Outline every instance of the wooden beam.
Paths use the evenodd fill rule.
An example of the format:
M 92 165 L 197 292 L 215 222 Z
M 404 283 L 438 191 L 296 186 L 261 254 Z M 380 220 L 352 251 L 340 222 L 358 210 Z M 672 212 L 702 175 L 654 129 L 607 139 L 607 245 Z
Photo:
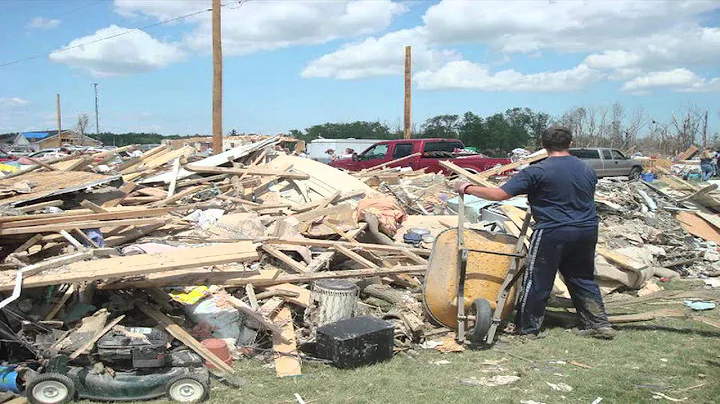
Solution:
M 292 172 L 284 171 L 286 172 L 256 168 L 237 168 L 215 167 L 204 167 L 192 165 L 186 165 L 184 168 L 189 171 L 199 173 L 223 174 L 236 175 L 241 175 L 243 174 L 261 176 L 277 176 L 292 179 L 310 179 L 309 175 L 304 173 Z
M 267 286 L 288 283 L 308 283 L 323 279 L 335 279 L 356 278 L 373 277 L 377 276 L 381 277 L 399 274 L 424 274 L 427 269 L 427 265 L 417 265 L 413 266 L 400 266 L 391 268 L 346 270 L 344 271 L 326 271 L 313 273 L 289 275 L 281 275 L 274 279 L 252 279 L 252 280 L 240 278 L 234 279 L 227 279 L 224 283 L 231 286 L 243 286 L 248 283 L 252 283 L 257 286 Z
M 59 207 L 63 205 L 64 201 L 60 200 L 55 200 L 19 207 L 14 209 L 20 213 L 25 213 L 46 208 L 47 207 Z
M 80 205 L 96 213 L 104 213 L 108 212 L 108 210 L 92 202 L 87 200 L 80 201 Z
M 465 176 L 469 181 L 475 185 L 487 187 L 493 187 L 496 185 L 484 179 L 478 177 L 477 174 L 474 174 L 448 161 L 440 161 L 439 163 L 442 167 L 459 175 Z
M 535 162 L 544 159 L 548 157 L 547 151 L 543 150 L 543 151 L 534 156 L 530 157 L 526 159 L 515 162 L 498 167 L 489 169 L 478 174 L 477 173 L 477 178 L 481 179 L 485 179 L 495 175 L 498 175 L 504 172 L 508 171 L 513 170 L 521 166 Z
M 110 220 L 100 221 L 84 221 L 64 223 L 58 223 L 45 225 L 25 227 L 0 228 L 0 235 L 31 234 L 45 232 L 58 232 L 61 230 L 68 230 L 76 228 L 84 229 L 91 228 L 98 228 L 133 225 L 144 225 L 157 223 L 161 219 L 153 218 L 143 218 L 139 219 Z
M 164 208 L 157 208 L 153 209 L 139 208 L 139 209 L 109 212 L 84 214 L 78 215 L 65 215 L 46 218 L 39 214 L 37 219 L 23 220 L 12 222 L 0 222 L 0 229 L 20 227 L 40 226 L 61 223 L 67 223 L 87 221 L 99 221 L 124 219 L 161 216 L 166 214 L 172 209 Z
M 82 354 L 90 350 L 97 341 L 104 335 L 108 332 L 116 325 L 125 318 L 124 314 L 117 317 L 111 321 L 102 329 L 98 332 L 84 344 L 79 348 L 71 354 L 69 355 L 69 359 L 71 360 L 75 359 Z
M 18 253 L 27 250 L 41 240 L 42 240 L 43 236 L 42 234 L 36 234 L 33 236 L 13 251 L 13 253 Z
M 366 259 L 355 252 L 344 246 L 340 245 L 337 245 L 332 248 L 354 261 L 358 263 L 367 268 L 379 268 L 378 265 Z
M 417 152 L 419 153 L 414 153 L 388 162 L 379 164 L 366 169 L 361 171 L 361 173 L 369 173 L 373 171 L 382 169 L 392 164 L 396 164 L 402 161 L 404 161 L 421 155 L 423 153 Z
M 292 314 L 289 308 L 283 307 L 273 318 L 277 325 L 282 328 L 281 334 L 273 334 L 273 344 L 274 358 L 276 373 L 277 377 L 297 376 L 302 374 L 300 357 L 299 356 L 295 339 L 295 332 L 292 318 Z
M 271 245 L 263 245 L 261 248 L 266 252 L 272 256 L 279 260 L 288 266 L 295 272 L 301 274 L 307 272 L 306 266 L 296 261 L 275 247 Z
M 132 182 L 126 182 L 117 189 L 125 195 L 120 197 L 106 202 L 102 204 L 102 207 L 112 207 L 116 206 L 122 202 L 126 198 L 127 198 L 137 185 L 136 183 Z
M 228 303 L 244 314 L 245 314 L 260 323 L 261 327 L 270 331 L 274 334 L 282 335 L 282 329 L 275 324 L 267 317 L 260 312 L 255 310 L 250 306 L 231 295 L 224 296 Z M 282 336 L 280 337 L 286 342 L 290 342 Z
M 137 308 L 149 317 L 156 321 L 161 326 L 170 334 L 206 360 L 214 365 L 217 370 L 223 373 L 235 374 L 235 370 L 224 362 L 183 329 L 170 318 L 155 308 L 141 301 L 136 301 Z
M 180 169 L 180 158 L 178 158 L 173 161 L 172 177 L 166 197 L 168 198 L 172 197 L 175 192 L 177 184 L 177 177 L 179 173 Z
M 369 251 L 387 252 L 389 253 L 393 252 L 397 253 L 403 250 L 407 250 L 422 256 L 429 256 L 431 251 L 427 249 L 408 247 L 399 244 L 395 246 L 391 245 L 384 245 L 368 243 L 355 243 L 313 239 L 268 239 L 263 241 L 264 244 L 281 245 L 301 245 L 311 247 L 323 247 L 330 248 L 339 245 L 352 248 L 362 248 Z
M 207 187 L 204 185 L 200 185 L 191 187 L 172 196 L 164 200 L 158 202 L 152 205 L 154 207 L 162 207 L 175 202 L 186 197 L 198 192 L 202 190 Z

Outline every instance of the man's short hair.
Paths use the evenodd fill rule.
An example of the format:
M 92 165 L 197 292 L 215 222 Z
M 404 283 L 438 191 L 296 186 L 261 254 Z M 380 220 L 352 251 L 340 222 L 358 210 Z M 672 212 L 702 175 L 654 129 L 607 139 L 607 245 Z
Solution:
M 552 126 L 543 131 L 541 139 L 542 145 L 548 152 L 569 150 L 572 140 L 572 133 L 569 128 L 561 126 Z

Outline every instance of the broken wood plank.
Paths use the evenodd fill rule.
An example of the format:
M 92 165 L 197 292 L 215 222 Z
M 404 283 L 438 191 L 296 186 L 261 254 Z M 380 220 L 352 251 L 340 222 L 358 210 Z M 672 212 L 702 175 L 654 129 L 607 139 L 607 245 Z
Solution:
M 270 245 L 263 245 L 261 248 L 266 252 L 275 258 L 279 260 L 288 266 L 296 273 L 303 273 L 307 272 L 306 266 L 296 261 L 275 247 Z
M 683 229 L 694 236 L 701 238 L 708 241 L 712 241 L 720 244 L 720 231 L 716 227 L 694 213 L 688 212 L 678 212 L 675 217 L 680 223 Z
M 87 200 L 80 201 L 80 205 L 96 213 L 104 213 L 108 212 L 108 210 L 92 202 Z
M 65 215 L 50 217 L 44 217 L 38 214 L 36 219 L 21 220 L 6 222 L 0 222 L 0 230 L 8 228 L 38 226 L 61 223 L 65 223 L 85 221 L 99 221 L 124 219 L 161 216 L 166 214 L 172 209 L 168 208 L 158 208 L 152 209 L 140 208 L 138 209 L 106 212 L 100 213 L 95 213 L 72 215 Z M 63 228 L 68 230 L 68 227 Z
M 412 266 L 399 266 L 391 268 L 346 270 L 342 271 L 327 271 L 303 274 L 291 274 L 278 276 L 274 279 L 245 279 L 241 278 L 225 280 L 224 284 L 234 286 L 243 286 L 248 283 L 252 283 L 256 286 L 267 286 L 288 283 L 307 283 L 323 279 L 340 279 L 351 278 L 380 277 L 398 274 L 424 274 L 427 269 L 427 265 L 416 265 Z
M 27 274 L 23 284 L 24 288 L 30 288 L 62 283 L 70 283 L 133 276 L 213 265 L 259 259 L 256 249 L 249 240 L 232 244 L 213 245 L 195 248 L 185 248 L 163 253 L 116 257 L 86 262 L 75 262 L 68 265 L 65 272 L 56 271 L 50 274 L 40 274 L 33 276 Z M 14 275 L 0 273 L 0 290 L 12 290 Z M 80 253 L 74 255 L 73 259 L 93 256 L 91 251 L 87 256 Z M 38 271 L 48 268 L 38 266 Z M 66 261 L 71 258 L 64 257 Z
M 227 300 L 227 302 L 239 311 L 244 314 L 257 321 L 261 327 L 272 332 L 274 335 L 278 335 L 286 342 L 290 342 L 282 336 L 282 329 L 275 324 L 262 310 L 253 310 L 250 306 L 233 296 L 228 294 L 229 295 L 223 295 L 223 299 Z M 280 299 L 280 304 L 284 301 Z M 274 298 L 269 300 L 272 301 Z
M 396 164 L 402 161 L 404 161 L 421 155 L 422 153 L 421 152 L 417 152 L 397 159 L 392 160 L 388 162 L 379 164 L 368 168 L 361 171 L 361 173 L 365 173 L 377 170 L 382 169 L 392 164 Z
M 201 173 L 220 174 L 241 175 L 243 174 L 259 176 L 276 176 L 291 179 L 310 179 L 309 175 L 302 173 L 284 171 L 286 172 L 279 171 L 256 168 L 236 168 L 214 167 L 204 167 L 193 165 L 186 165 L 185 169 L 192 172 Z
M 599 246 L 596 249 L 596 254 L 601 255 L 610 262 L 619 266 L 626 269 L 639 273 L 648 267 L 647 265 L 641 262 L 635 260 L 625 255 L 609 249 Z
M 20 234 L 29 234 L 47 232 L 58 232 L 62 230 L 70 230 L 74 228 L 86 229 L 89 228 L 101 228 L 122 226 L 135 225 L 145 225 L 157 223 L 162 219 L 152 218 L 137 218 L 135 219 L 109 220 L 101 221 L 91 220 L 93 221 L 80 221 L 76 222 L 48 224 L 49 225 L 15 227 L 9 228 L 0 228 L 0 236 Z
M 45 322 L 51 320 L 56 316 L 59 311 L 65 304 L 74 293 L 76 289 L 75 284 L 70 284 L 66 290 L 59 300 L 53 306 L 44 318 Z
M 177 177 L 179 173 L 180 169 L 180 158 L 178 158 L 173 162 L 172 177 L 168 190 L 167 194 L 167 198 L 169 198 L 173 196 L 175 192 L 177 184 Z
M 87 243 L 88 246 L 94 248 L 100 248 L 100 246 L 96 243 L 84 233 L 81 229 L 75 228 L 73 229 L 72 229 L 74 233 Z
M 277 377 L 297 376 L 302 374 L 300 357 L 299 356 L 295 339 L 295 332 L 292 320 L 292 314 L 289 308 L 283 307 L 273 318 L 277 325 L 282 327 L 282 334 L 273 334 L 273 344 L 274 358 L 276 373 Z
M 137 301 L 136 305 L 138 309 L 154 320 L 167 331 L 170 335 L 179 340 L 184 344 L 206 360 L 214 365 L 218 372 L 234 374 L 235 370 L 224 362 L 183 329 L 170 318 L 153 307 L 141 301 Z
M 442 167 L 455 173 L 462 176 L 466 177 L 469 181 L 475 185 L 479 186 L 488 187 L 494 187 L 495 185 L 487 180 L 483 178 L 478 177 L 477 174 L 474 174 L 448 161 L 440 161 L 439 163 Z
M 175 202 L 186 197 L 196 193 L 208 187 L 204 185 L 197 185 L 199 186 L 194 186 L 180 192 L 164 200 L 158 202 L 152 205 L 154 207 L 162 207 Z
M 477 174 L 477 178 L 483 179 L 488 178 L 492 176 L 501 174 L 505 172 L 513 170 L 524 165 L 528 164 L 544 159 L 548 157 L 547 150 L 542 150 L 542 151 L 533 156 L 527 158 L 522 160 L 486 170 L 481 172 Z
M 47 207 L 59 207 L 63 205 L 64 201 L 60 200 L 55 200 L 34 204 L 28 205 L 16 208 L 14 209 L 20 213 L 25 213 L 46 208 Z
M 125 318 L 124 313 L 108 323 L 103 329 L 98 332 L 84 344 L 79 348 L 71 354 L 69 355 L 69 359 L 71 360 L 75 359 L 82 354 L 88 352 L 100 338 L 108 332 L 116 325 Z
M 12 252 L 14 253 L 18 253 L 27 250 L 38 242 L 43 239 L 43 235 L 41 234 L 36 234 L 33 236 L 18 247 Z
M 117 190 L 124 194 L 121 197 L 110 200 L 102 204 L 102 207 L 112 207 L 116 206 L 122 202 L 125 198 L 129 197 L 130 193 L 134 190 L 137 184 L 133 182 L 126 182 L 122 185 Z
M 256 297 L 253 285 L 248 283 L 245 287 L 246 293 L 250 306 L 253 310 L 258 310 L 260 306 Z
M 361 248 L 369 251 L 373 251 L 393 253 L 398 253 L 402 250 L 407 250 L 412 252 L 421 256 L 429 256 L 431 251 L 427 249 L 410 247 L 401 244 L 393 245 L 386 245 L 367 243 L 357 243 L 312 239 L 268 239 L 262 241 L 266 245 L 270 244 L 275 245 L 299 245 L 311 247 L 324 247 L 328 248 L 340 245 L 351 248 Z
M 332 248 L 354 261 L 358 263 L 366 268 L 379 268 L 379 266 L 363 257 L 346 247 L 342 245 L 336 245 Z
M 311 299 L 311 292 L 307 289 L 300 286 L 295 285 L 288 283 L 283 283 L 285 284 L 274 285 L 264 288 L 269 291 L 276 291 L 291 292 L 296 294 L 296 296 L 280 296 L 286 301 L 295 304 L 304 308 L 310 307 Z

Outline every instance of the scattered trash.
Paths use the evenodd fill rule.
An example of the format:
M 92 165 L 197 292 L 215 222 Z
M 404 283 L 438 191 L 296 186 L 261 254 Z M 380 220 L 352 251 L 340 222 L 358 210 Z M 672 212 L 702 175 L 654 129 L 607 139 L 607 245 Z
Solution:
M 652 398 L 655 399 L 663 399 L 668 400 L 672 402 L 682 402 L 686 401 L 689 397 L 685 397 L 681 399 L 679 399 L 673 398 L 664 394 L 660 392 L 651 392 L 652 394 Z
M 555 383 L 546 382 L 546 384 L 556 391 L 569 392 L 573 391 L 573 388 L 569 385 L 565 383 L 560 382 L 562 383 L 553 384 Z
M 508 385 L 516 382 L 521 379 L 519 376 L 511 375 L 495 375 L 497 376 L 479 378 L 473 377 L 461 379 L 460 382 L 462 384 L 476 386 L 494 387 Z
M 711 310 L 715 308 L 716 306 L 714 302 L 706 301 L 692 301 L 686 300 L 685 302 L 684 300 L 684 305 L 696 311 L 700 311 Z

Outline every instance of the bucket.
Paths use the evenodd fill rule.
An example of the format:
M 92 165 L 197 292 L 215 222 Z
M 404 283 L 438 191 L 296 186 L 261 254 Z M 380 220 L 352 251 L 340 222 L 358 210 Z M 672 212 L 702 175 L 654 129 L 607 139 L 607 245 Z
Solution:
M 353 316 L 359 291 L 356 285 L 348 280 L 338 279 L 326 279 L 315 282 L 313 288 L 313 298 L 314 302 L 317 306 L 317 320 L 316 325 L 318 327 L 341 320 L 350 318 Z
M 650 173 L 642 173 L 641 176 L 642 181 L 647 182 L 651 182 L 654 180 L 655 176 L 654 174 Z
M 229 348 L 226 342 L 222 339 L 214 338 L 202 340 L 201 344 L 218 357 L 222 361 L 228 365 L 232 366 L 233 360 L 231 356 Z M 205 364 L 208 368 L 213 369 L 217 368 L 209 362 L 207 360 Z
M 17 384 L 17 380 L 18 374 L 15 366 L 0 366 L 0 391 L 10 391 L 16 393 L 20 393 L 20 390 Z

